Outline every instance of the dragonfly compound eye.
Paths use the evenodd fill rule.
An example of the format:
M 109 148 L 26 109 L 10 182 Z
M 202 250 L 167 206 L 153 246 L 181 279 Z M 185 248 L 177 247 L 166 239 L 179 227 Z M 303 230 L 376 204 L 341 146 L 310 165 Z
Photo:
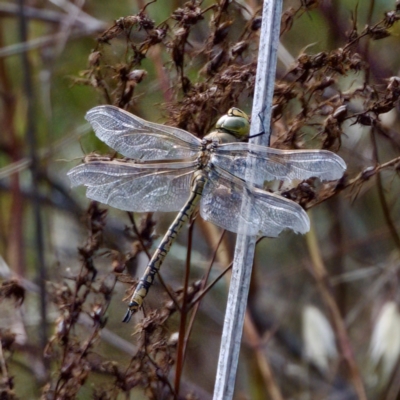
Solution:
M 248 135 L 250 127 L 249 123 L 249 119 L 246 113 L 237 108 L 231 108 L 226 115 L 222 116 L 216 123 L 216 129 L 227 132 L 231 134 L 240 139 Z

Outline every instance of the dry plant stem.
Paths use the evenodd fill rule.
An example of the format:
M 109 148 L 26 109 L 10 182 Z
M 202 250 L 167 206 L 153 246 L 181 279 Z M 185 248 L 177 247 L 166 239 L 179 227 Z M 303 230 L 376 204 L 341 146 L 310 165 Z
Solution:
M 331 202 L 332 206 L 332 216 L 336 216 L 332 220 L 332 229 L 330 235 L 330 240 L 334 246 L 335 249 L 343 249 L 345 245 L 346 240 L 344 235 L 344 231 L 342 221 L 343 221 L 342 198 L 336 198 Z M 348 285 L 343 283 L 339 283 L 336 287 L 336 293 L 337 304 L 340 311 L 341 315 L 346 315 L 347 311 L 347 307 L 346 302 L 348 290 Z M 332 257 L 333 265 L 337 266 L 336 273 L 338 276 L 342 276 L 345 272 L 344 259 L 342 252 L 338 252 Z
M 35 267 L 38 272 L 37 278 L 40 291 L 40 317 L 41 319 L 39 328 L 40 334 L 40 345 L 43 352 L 48 342 L 47 325 L 47 308 L 46 289 L 45 285 L 47 278 L 46 264 L 44 254 L 44 245 L 42 213 L 41 204 L 39 198 L 40 176 L 39 166 L 37 154 L 37 146 L 34 107 L 34 89 L 32 68 L 30 62 L 27 52 L 21 53 L 22 72 L 24 79 L 24 90 L 27 101 L 26 120 L 27 122 L 25 134 L 29 150 L 29 155 L 32 161 L 30 168 L 32 183 L 32 190 L 33 194 L 32 205 L 33 216 L 35 235 Z M 27 20 L 23 13 L 24 4 L 24 0 L 19 0 L 19 8 L 20 12 L 19 19 L 19 34 L 22 44 L 28 40 L 28 31 Z M 47 360 L 43 359 L 45 366 L 47 365 Z
M 79 274 L 76 279 L 73 296 L 72 297 L 72 301 L 70 307 L 71 307 L 69 315 L 71 316 L 75 315 L 75 308 L 78 302 L 78 291 L 79 289 L 77 283 L 81 278 L 83 276 L 83 272 L 85 268 L 85 264 L 86 263 L 82 262 Z M 66 329 L 66 333 L 65 337 L 69 339 L 70 337 L 71 331 L 75 325 L 79 315 L 76 315 L 75 318 L 70 318 L 68 327 Z M 69 346 L 69 340 L 64 343 L 63 350 L 63 354 L 61 362 L 61 366 L 65 365 L 68 356 Z M 55 394 L 63 388 L 63 384 L 60 386 L 62 379 L 61 374 L 56 385 Z M 83 295 L 86 298 L 88 289 Z M 67 382 L 63 381 L 65 385 L 65 383 Z
M 362 171 L 355 177 L 346 181 L 339 186 L 334 189 L 330 194 L 321 198 L 309 205 L 305 207 L 307 210 L 319 204 L 336 195 L 345 189 L 354 186 L 358 184 L 360 185 L 364 182 L 368 180 L 373 176 L 379 173 L 380 171 L 394 167 L 397 167 L 398 164 L 400 164 L 400 156 L 382 164 L 376 165 L 373 169 L 369 168 Z
M 397 275 L 399 270 L 398 266 L 388 265 L 383 270 L 381 274 L 376 277 L 373 284 L 369 287 L 368 291 L 349 311 L 346 316 L 345 320 L 345 324 L 347 328 L 356 322 L 358 317 L 364 308 L 365 310 L 368 304 L 372 304 L 376 299 L 379 295 L 380 291 L 386 286 L 388 286 L 393 281 L 393 277 Z
M 377 171 L 376 178 L 379 200 L 381 204 L 382 210 L 387 224 L 393 240 L 398 249 L 400 250 L 400 238 L 390 214 L 389 208 L 384 194 L 384 190 L 382 182 L 381 173 Z M 371 130 L 371 140 L 373 148 L 373 155 L 377 165 L 379 164 L 378 152 L 375 134 L 375 130 L 373 127 Z
M 264 381 L 266 391 L 269 393 L 271 400 L 284 400 L 283 396 L 279 388 L 273 375 L 273 372 L 268 361 L 265 350 L 263 352 L 263 346 L 262 339 L 259 335 L 250 314 L 247 309 L 245 316 L 245 320 L 244 333 L 248 342 L 253 350 L 255 354 L 256 360 L 262 377 Z
M 390 384 L 386 392 L 387 394 L 384 395 L 380 398 L 387 400 L 394 400 L 398 399 L 398 396 L 400 392 L 400 360 L 398 360 L 393 372 L 390 380 Z
M 181 306 L 174 293 L 169 287 L 162 277 L 161 273 L 159 272 L 158 271 L 157 275 L 160 282 L 163 287 L 173 302 L 179 312 L 181 312 Z
M 2 377 L 2 387 L 5 383 L 8 387 L 11 382 L 9 380 L 7 366 L 6 362 L 4 358 L 3 348 L 0 339 L 0 362 Z M 10 386 L 9 389 L 11 389 Z
M 25 276 L 24 266 L 25 264 L 23 254 L 19 249 L 24 248 L 23 239 L 23 198 L 20 187 L 19 173 L 15 173 L 10 176 L 10 182 L 11 204 L 8 215 L 12 217 L 7 221 L 0 221 L 0 226 L 7 227 L 7 240 L 3 248 L 8 248 L 7 254 L 7 258 L 11 267 L 19 276 Z M 12 162 L 16 163 L 20 160 L 21 156 L 20 152 L 21 146 L 14 126 L 16 101 L 12 93 L 13 91 L 8 71 L 6 67 L 6 63 L 4 59 L 0 59 L 0 85 L 4 94 L 2 103 L 4 112 L 3 113 L 0 128 L 3 133 L 3 137 L 10 143 L 10 154 Z M 0 48 L 4 47 L 3 33 L 0 27 Z M 7 204 L 2 204 L 1 207 L 7 207 Z
M 68 353 L 68 342 L 67 340 L 63 347 L 63 354 L 62 359 L 60 365 L 61 365 L 60 369 L 61 371 L 66 361 Z M 71 305 L 70 315 L 73 315 L 76 304 L 77 294 L 78 296 L 77 289 L 77 285 L 75 285 L 75 288 Z M 62 380 L 61 375 L 57 381 L 56 386 L 54 392 L 56 394 L 61 390 L 62 390 L 64 384 L 61 384 Z M 71 331 L 74 325 L 75 321 L 71 319 L 66 331 L 67 332 L 65 336 L 69 339 Z M 84 268 L 84 262 L 83 264 L 82 262 L 81 267 L 79 274 L 77 278 L 78 280 L 81 276 Z
M 199 307 L 201 302 L 201 298 L 196 302 L 190 304 L 187 308 L 188 310 L 193 308 L 188 325 L 186 332 L 186 335 L 184 343 L 183 355 L 184 359 L 186 355 L 187 342 L 188 343 L 193 327 Z M 226 232 L 224 229 L 217 244 L 206 272 L 205 276 L 202 280 L 200 290 L 201 291 L 203 290 L 207 282 L 213 265 L 224 236 Z
M 115 348 L 119 350 L 128 354 L 133 354 L 137 348 L 131 343 L 106 328 L 102 329 L 101 337 L 102 341 Z M 7 279 L 18 279 L 26 291 L 32 293 L 39 293 L 39 288 L 35 283 L 24 278 L 20 278 L 17 274 L 13 273 L 7 264 L 0 258 L 0 278 Z M 86 314 L 81 314 L 78 319 L 78 324 L 85 328 L 89 328 L 93 326 L 93 320 Z M 109 305 L 108 303 L 107 309 Z
M 76 23 L 79 19 L 78 18 L 81 13 L 82 13 L 82 9 L 84 4 L 84 0 L 79 0 L 74 2 L 74 7 L 69 7 L 63 23 L 60 27 L 60 33 L 64 33 L 55 44 L 54 48 L 54 52 L 57 58 L 61 54 L 67 43 Z
M 131 212 L 127 212 L 128 217 L 132 225 L 133 230 L 137 237 L 141 245 L 142 249 L 146 254 L 149 259 L 151 258 L 151 255 L 148 249 L 144 244 L 142 236 L 138 229 L 134 220 L 133 213 Z
M 87 352 L 90 348 L 92 344 L 92 341 L 98 336 L 99 330 L 99 325 L 97 322 L 94 327 L 90 336 L 89 339 L 86 340 L 86 343 L 83 349 L 82 348 L 78 359 L 81 360 L 84 355 L 86 355 Z
M 106 303 L 102 310 L 101 316 L 99 316 L 97 321 L 94 321 L 92 331 L 89 337 L 86 341 L 83 347 L 79 349 L 79 355 L 77 359 L 79 362 L 83 357 L 87 356 L 89 350 L 92 346 L 94 340 L 99 336 L 99 332 L 102 328 L 100 322 L 106 313 L 110 303 L 111 298 Z M 55 395 L 59 394 L 67 382 L 66 380 L 62 380 L 62 375 L 61 375 L 57 382 L 55 390 Z M 61 365 L 65 367 L 65 360 L 67 359 L 70 349 L 67 342 L 64 347 L 64 356 Z M 78 319 L 78 317 L 74 320 L 72 320 L 70 325 L 68 328 L 68 338 L 72 328 L 75 326 L 75 323 Z M 117 281 L 116 277 L 114 276 L 112 287 L 110 287 L 110 291 L 112 292 L 114 288 Z M 75 305 L 75 300 L 78 294 L 77 286 L 75 286 L 74 300 L 73 305 Z M 80 276 L 85 268 L 82 263 L 82 266 Z M 87 295 L 89 291 L 87 288 Z
M 190 308 L 194 307 L 212 288 L 229 270 L 231 270 L 233 264 L 233 260 L 214 280 L 214 281 L 209 284 L 204 290 L 202 290 L 198 296 L 194 298 L 189 307 Z M 256 244 L 256 245 L 264 238 L 262 237 L 261 237 L 257 239 Z
M 147 333 L 145 331 L 144 338 L 144 343 L 143 347 L 145 348 L 145 352 L 148 359 L 153 366 L 155 371 L 156 371 L 158 378 L 167 385 L 174 399 L 174 400 L 178 400 L 178 396 L 171 384 L 168 378 L 160 371 L 158 363 L 155 360 L 149 352 L 148 349 L 147 337 Z
M 179 327 L 179 334 L 177 350 L 176 370 L 175 375 L 175 380 L 174 387 L 176 395 L 179 395 L 179 391 L 181 378 L 183 370 L 184 357 L 185 353 L 185 337 L 186 323 L 187 317 L 189 310 L 187 301 L 188 289 L 189 285 L 190 267 L 193 233 L 194 224 L 194 220 L 192 218 L 189 225 L 188 236 L 188 241 L 186 262 L 185 271 L 183 290 L 183 295 L 181 311 L 181 315 Z
M 233 264 L 233 260 L 217 277 L 214 281 L 209 284 L 203 291 L 201 291 L 199 295 L 197 295 L 191 303 L 189 308 L 191 308 L 193 307 L 207 294 L 209 290 L 211 290 L 214 285 L 231 269 Z
M 157 77 L 157 81 L 161 90 L 164 95 L 164 100 L 167 104 L 173 101 L 172 92 L 170 88 L 170 84 L 167 73 L 166 73 L 161 53 L 161 49 L 159 47 L 155 47 L 151 53 L 152 57 L 153 64 L 156 70 Z
M 364 386 L 356 363 L 351 345 L 345 325 L 344 321 L 341 315 L 338 307 L 332 294 L 328 281 L 328 275 L 324 264 L 322 258 L 314 229 L 312 228 L 306 235 L 307 246 L 311 257 L 311 271 L 313 276 L 317 283 L 318 289 L 330 313 L 332 320 L 334 329 L 341 353 L 343 358 L 347 364 L 352 381 L 359 400 L 367 400 Z M 309 216 L 312 222 L 312 215 Z
M 63 38 L 64 32 L 59 32 L 54 34 L 40 37 L 27 41 L 19 43 L 6 46 L 0 49 L 0 58 L 4 58 L 37 49 L 41 49 L 45 47 L 51 46 L 59 40 Z M 79 38 L 89 36 L 99 31 L 99 27 L 88 29 L 77 29 L 72 32 L 70 36 L 70 40 Z
M 367 16 L 367 20 L 366 22 L 368 26 L 371 25 L 373 13 L 375 5 L 375 1 L 374 0 L 370 0 L 369 5 L 368 13 Z M 365 45 L 364 53 L 367 60 L 370 58 L 370 40 L 366 40 Z M 366 68 L 365 82 L 369 82 L 370 80 L 370 67 Z
M 218 251 L 215 255 L 214 261 L 217 260 L 220 266 L 228 265 L 231 260 L 232 256 L 232 247 L 228 238 L 225 234 L 224 239 L 221 243 L 219 243 L 221 235 L 221 229 L 215 225 L 204 221 L 199 218 L 197 226 L 200 230 L 200 232 L 206 243 L 209 249 L 215 248 L 215 244 L 218 243 Z
M 64 13 L 31 7 L 24 5 L 23 12 L 26 18 L 43 22 L 50 23 L 58 24 L 62 23 L 65 17 Z M 5 3 L 0 3 L 0 17 L 15 17 L 19 11 L 17 5 L 10 2 Z
M 377 186 L 379 198 L 384 216 L 390 232 L 394 241 L 396 246 L 400 249 L 400 238 L 392 220 L 386 199 L 384 194 L 382 181 L 380 171 L 377 174 Z M 372 127 L 370 132 L 371 136 L 371 140 L 373 148 L 374 161 L 379 164 L 378 148 L 376 140 L 375 131 L 374 127 Z M 375 0 L 370 0 L 367 20 L 367 24 L 370 25 L 372 20 L 372 17 L 375 6 Z M 367 59 L 369 59 L 370 47 L 370 40 L 367 40 L 365 44 L 365 48 L 364 52 Z M 370 70 L 368 67 L 366 70 L 365 82 L 370 82 Z

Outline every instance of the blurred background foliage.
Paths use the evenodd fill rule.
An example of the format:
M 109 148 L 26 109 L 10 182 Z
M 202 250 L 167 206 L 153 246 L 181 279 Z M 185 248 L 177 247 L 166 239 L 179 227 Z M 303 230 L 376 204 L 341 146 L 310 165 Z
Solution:
M 198 300 L 208 266 L 213 265 L 208 282 L 216 282 L 202 299 L 200 307 L 187 310 L 185 326 L 162 284 L 156 283 L 142 312 L 128 325 L 120 323 L 126 306 L 123 300 L 145 268 L 148 257 L 175 215 L 133 215 L 88 202 L 82 189 L 70 191 L 66 172 L 90 152 L 113 153 L 97 140 L 84 120 L 85 112 L 95 105 L 111 103 L 151 121 L 178 126 L 200 136 L 207 134 L 219 116 L 235 105 L 250 113 L 256 63 L 261 1 L 252 0 L 187 2 L 181 1 L 104 1 L 0 1 L 0 272 L 1 276 L 0 335 L 1 398 L 208 399 L 212 394 L 230 273 L 216 280 L 232 261 L 235 236 L 209 225 L 196 218 L 192 241 L 187 227 L 169 254 L 161 272 L 163 280 L 181 302 L 187 252 L 192 252 L 187 301 Z M 311 232 L 301 237 L 287 231 L 276 239 L 263 239 L 258 243 L 235 394 L 236 399 L 323 399 L 398 399 L 400 391 L 399 236 L 399 94 L 399 4 L 394 1 L 284 1 L 272 130 L 272 146 L 282 148 L 326 148 L 339 153 L 349 165 L 344 180 L 322 185 L 314 180 L 274 188 L 310 210 Z M 187 343 L 178 340 L 177 331 L 184 332 Z

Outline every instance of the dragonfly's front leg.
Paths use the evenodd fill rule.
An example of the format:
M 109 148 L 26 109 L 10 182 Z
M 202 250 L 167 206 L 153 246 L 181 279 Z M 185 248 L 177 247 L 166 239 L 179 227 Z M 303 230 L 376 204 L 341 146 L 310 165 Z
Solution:
M 200 200 L 203 189 L 206 183 L 207 179 L 203 173 L 200 170 L 199 173 L 194 176 L 190 197 L 171 225 L 158 247 L 150 261 L 131 298 L 127 312 L 123 319 L 123 322 L 129 322 L 133 314 L 137 312 L 141 307 L 150 287 L 153 283 L 156 275 L 160 268 L 171 246 L 185 223 L 193 213 Z

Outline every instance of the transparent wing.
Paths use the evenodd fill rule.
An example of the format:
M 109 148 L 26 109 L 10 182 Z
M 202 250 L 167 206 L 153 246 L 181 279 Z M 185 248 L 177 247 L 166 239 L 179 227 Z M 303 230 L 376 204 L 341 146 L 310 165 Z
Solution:
M 306 233 L 310 228 L 308 216 L 305 211 L 296 203 L 283 197 L 250 186 L 226 173 L 218 168 L 212 168 L 208 173 L 209 180 L 204 189 L 201 201 L 200 211 L 203 218 L 227 230 L 238 233 L 246 233 L 250 235 L 262 235 L 276 237 L 285 229 L 291 229 L 297 233 Z M 250 212 L 247 218 L 241 214 L 242 199 L 250 204 Z M 247 226 L 247 232 L 244 231 Z
M 230 143 L 220 145 L 217 149 L 211 160 L 213 164 L 244 180 L 246 179 L 246 170 L 250 164 L 254 166 L 255 174 L 254 179 L 250 179 L 251 183 L 275 180 L 307 179 L 311 177 L 315 177 L 321 180 L 333 180 L 341 178 L 346 169 L 346 165 L 342 158 L 332 152 L 325 150 L 280 150 L 262 146 L 246 143 Z
M 174 159 L 190 158 L 196 156 L 199 150 L 200 140 L 188 132 L 177 128 L 149 122 L 114 106 L 98 106 L 88 111 L 85 118 L 90 122 L 98 138 L 117 151 L 121 154 L 129 158 L 140 160 L 151 160 Z
M 94 161 L 79 165 L 67 172 L 73 186 L 83 185 L 87 187 L 86 197 L 122 210 L 139 212 L 162 211 L 179 211 L 185 203 L 190 193 L 190 188 L 195 162 L 187 162 L 156 164 L 139 164 L 115 161 Z

